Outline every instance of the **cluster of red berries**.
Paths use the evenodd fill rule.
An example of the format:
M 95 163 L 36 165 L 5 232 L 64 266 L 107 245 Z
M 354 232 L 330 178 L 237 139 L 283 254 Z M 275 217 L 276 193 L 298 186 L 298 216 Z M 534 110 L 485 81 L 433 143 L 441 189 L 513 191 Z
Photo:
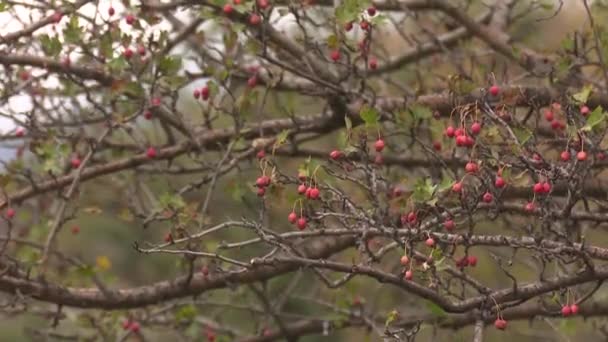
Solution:
M 305 217 L 303 216 L 298 217 L 294 210 L 288 216 L 288 220 L 290 223 L 295 224 L 299 228 L 297 229 L 304 230 L 307 226 L 307 221 Z
M 570 305 L 567 304 L 563 306 L 562 307 L 561 312 L 562 316 L 567 317 L 569 316 L 578 314 L 579 310 L 579 306 L 575 303 Z
M 412 226 L 416 225 L 418 221 L 418 217 L 416 212 L 412 211 L 410 212 L 402 215 L 400 219 L 402 225 L 408 225 Z
M 136 333 L 139 332 L 140 328 L 140 324 L 136 321 L 130 320 L 132 319 L 128 319 L 124 321 L 123 320 L 122 327 L 125 331 L 126 330 Z
M 469 135 L 464 127 L 459 128 L 455 128 L 451 125 L 446 128 L 444 132 L 445 136 L 449 138 L 455 138 L 456 146 L 470 148 L 474 146 L 475 140 L 474 136 L 478 135 L 481 131 L 482 126 L 480 122 L 474 121 L 469 128 Z M 439 146 L 433 145 L 436 150 L 440 149 L 440 144 Z
M 546 181 L 544 182 L 538 182 L 534 184 L 533 188 L 533 192 L 536 194 L 542 195 L 543 194 L 547 194 L 551 191 L 552 187 L 550 183 Z
M 475 267 L 477 263 L 478 260 L 476 256 L 470 255 L 468 256 L 464 256 L 456 261 L 455 263 L 457 267 L 462 268 L 469 266 L 470 267 Z
M 405 267 L 409 265 L 410 261 L 409 257 L 407 255 L 403 255 L 400 259 L 400 264 Z M 405 271 L 404 275 L 404 279 L 409 281 L 413 279 L 413 271 L 410 269 L 409 269 Z
M 256 181 L 256 187 L 258 188 L 257 193 L 258 197 L 262 197 L 265 195 L 266 189 L 271 183 L 271 178 L 265 175 L 261 175 L 263 176 L 258 177 Z
M 494 325 L 497 329 L 501 330 L 505 330 L 507 327 L 507 321 L 502 318 L 497 318 L 494 323 Z
M 210 95 L 210 88 L 206 85 L 199 90 L 200 89 L 195 89 L 193 92 L 193 96 L 195 99 L 199 99 L 200 97 L 203 101 L 207 101 L 209 99 Z
M 208 327 L 209 328 L 205 329 L 205 334 L 207 341 L 211 342 L 215 342 L 216 340 L 216 334 L 214 330 L 212 328 Z

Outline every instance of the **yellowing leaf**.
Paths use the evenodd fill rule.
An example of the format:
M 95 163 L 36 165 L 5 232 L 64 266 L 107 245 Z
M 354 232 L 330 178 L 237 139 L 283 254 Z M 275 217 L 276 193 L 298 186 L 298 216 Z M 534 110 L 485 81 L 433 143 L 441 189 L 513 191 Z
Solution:
M 111 268 L 111 262 L 107 256 L 98 256 L 96 259 L 96 263 L 97 267 L 103 270 L 107 270 Z

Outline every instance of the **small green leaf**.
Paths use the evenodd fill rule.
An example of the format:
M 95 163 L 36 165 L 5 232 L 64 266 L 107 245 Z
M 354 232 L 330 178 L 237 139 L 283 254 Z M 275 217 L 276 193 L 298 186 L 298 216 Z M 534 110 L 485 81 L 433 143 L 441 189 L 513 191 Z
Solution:
M 441 181 L 437 188 L 437 192 L 442 192 L 451 189 L 452 185 L 456 182 L 449 176 L 445 175 L 444 176 Z
M 165 193 L 159 197 L 159 202 L 163 209 L 179 209 L 184 208 L 186 204 L 185 203 L 182 197 L 176 194 L 169 193 Z
M 412 195 L 412 199 L 417 202 L 422 203 L 432 200 L 435 191 L 437 186 L 432 184 L 431 178 L 421 178 L 414 184 L 414 190 Z
M 426 303 L 426 307 L 430 312 L 433 315 L 438 318 L 444 317 L 447 315 L 445 311 L 446 310 L 444 310 L 436 304 L 432 302 L 427 300 Z
M 121 73 L 128 65 L 127 61 L 121 56 L 120 56 L 110 60 L 107 64 L 108 67 L 112 73 Z
M 182 307 L 176 312 L 175 317 L 175 318 L 178 323 L 185 322 L 189 322 L 195 319 L 198 314 L 198 312 L 197 308 L 193 305 L 187 305 Z
M 584 131 L 591 131 L 598 125 L 604 121 L 606 117 L 606 112 L 603 111 L 602 107 L 598 107 L 588 116 L 586 124 L 582 129 Z
M 52 38 L 45 34 L 41 34 L 43 35 L 40 35 L 40 40 L 42 47 L 43 50 L 46 55 L 50 57 L 56 57 L 61 52 L 62 46 L 61 42 L 60 41 L 56 36 L 52 37 Z
M 365 123 L 366 127 L 372 127 L 376 125 L 379 119 L 379 115 L 377 111 L 373 108 L 366 105 L 362 108 L 360 112 L 360 116 Z
M 531 131 L 526 128 L 519 128 L 515 127 L 514 129 L 513 127 L 513 131 L 520 144 L 520 145 L 524 145 L 533 135 Z
M 160 72 L 164 75 L 175 75 L 180 69 L 182 65 L 182 59 L 176 56 L 163 56 L 158 63 L 158 68 Z
M 387 327 L 392 323 L 398 318 L 399 314 L 397 310 L 392 310 L 387 316 L 387 318 L 385 322 L 385 327 Z
M 274 146 L 276 148 L 281 146 L 286 142 L 290 132 L 289 130 L 282 130 L 277 136 Z
M 587 85 L 579 92 L 575 94 L 572 96 L 574 100 L 578 102 L 580 104 L 585 104 L 587 101 L 593 89 L 591 85 Z
M 82 34 L 82 30 L 79 24 L 78 18 L 76 15 L 72 15 L 68 23 L 63 31 L 64 36 L 64 40 L 68 43 L 73 44 L 77 44 L 81 43 Z
M 414 105 L 409 109 L 415 119 L 420 120 L 428 119 L 432 117 L 432 111 L 427 107 L 419 105 Z

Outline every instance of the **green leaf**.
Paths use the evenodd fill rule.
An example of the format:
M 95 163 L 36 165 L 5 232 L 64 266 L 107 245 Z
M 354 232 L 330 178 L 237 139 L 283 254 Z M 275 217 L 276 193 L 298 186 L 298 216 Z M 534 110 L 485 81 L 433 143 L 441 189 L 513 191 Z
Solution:
M 585 104 L 587 101 L 593 89 L 591 85 L 587 85 L 579 92 L 575 94 L 572 96 L 574 100 L 578 102 L 580 104 Z
M 112 73 L 121 73 L 128 65 L 127 61 L 121 56 L 118 56 L 118 57 L 111 59 L 107 64 L 108 67 Z
M 444 176 L 441 181 L 437 188 L 437 192 L 442 192 L 451 189 L 452 185 L 456 182 L 449 176 L 445 175 Z
M 175 318 L 178 323 L 183 322 L 189 322 L 195 319 L 198 313 L 198 312 L 197 308 L 193 305 L 187 305 L 182 307 L 176 312 L 175 317 Z
M 182 59 L 176 56 L 163 56 L 158 63 L 158 67 L 160 72 L 164 75 L 173 75 L 177 73 L 180 69 L 182 65 Z
M 587 132 L 591 131 L 598 125 L 604 121 L 607 113 L 603 111 L 602 107 L 598 107 L 588 116 L 586 124 L 582 129 L 583 131 L 587 131 Z
M 79 25 L 78 17 L 75 15 L 73 15 L 63 31 L 64 36 L 64 40 L 68 43 L 73 44 L 77 44 L 82 43 L 82 30 Z
M 447 314 L 443 309 L 436 304 L 432 302 L 427 300 L 426 303 L 426 307 L 432 315 L 438 318 L 445 317 Z
M 113 47 L 112 49 L 113 41 L 112 36 L 110 32 L 106 31 L 101 37 L 99 43 L 99 47 L 101 54 L 107 58 L 109 58 L 113 56 Z
M 533 135 L 531 131 L 526 128 L 520 128 L 517 127 L 513 128 L 513 131 L 520 144 L 520 145 L 524 145 Z
M 159 197 L 159 202 L 163 209 L 179 209 L 184 208 L 186 204 L 185 203 L 182 197 L 176 194 L 169 193 L 165 193 Z
M 432 112 L 428 107 L 420 105 L 414 105 L 409 109 L 415 119 L 419 120 L 428 119 L 432 117 Z
M 0 1 L 0 12 L 6 11 L 8 7 L 8 3 L 5 1 Z
M 45 34 L 41 34 L 43 35 L 40 35 L 40 40 L 42 47 L 43 50 L 46 55 L 47 56 L 52 57 L 56 57 L 61 52 L 62 46 L 61 42 L 60 41 L 56 36 L 52 37 L 52 38 Z
M 385 327 L 387 327 L 398 318 L 399 314 L 397 310 L 392 310 L 387 316 L 387 318 L 385 322 Z
M 284 144 L 286 142 L 290 132 L 289 130 L 283 130 L 278 134 L 275 142 L 274 145 L 275 148 L 280 146 Z
M 429 201 L 433 198 L 433 195 L 437 187 L 437 186 L 432 184 L 430 177 L 425 179 L 421 178 L 414 184 L 414 190 L 412 196 L 413 200 L 417 202 L 422 203 Z
M 362 108 L 360 112 L 360 116 L 365 123 L 366 127 L 372 127 L 376 125 L 379 119 L 379 115 L 377 111 L 373 108 L 366 105 Z
M 139 82 L 130 82 L 126 84 L 122 90 L 124 94 L 130 94 L 136 97 L 138 97 L 142 95 L 144 91 L 144 90 Z

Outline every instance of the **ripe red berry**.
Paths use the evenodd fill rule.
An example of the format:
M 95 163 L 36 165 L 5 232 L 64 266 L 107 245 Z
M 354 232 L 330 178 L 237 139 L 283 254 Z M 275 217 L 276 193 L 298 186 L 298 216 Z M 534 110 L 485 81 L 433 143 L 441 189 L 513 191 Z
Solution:
M 554 114 L 551 110 L 547 110 L 546 112 L 545 110 L 544 116 L 546 120 L 546 121 L 551 122 L 554 120 Z
M 475 135 L 479 134 L 481 130 L 481 124 L 478 122 L 474 122 L 471 126 L 471 133 Z
M 385 144 L 384 140 L 380 139 L 378 139 L 375 143 L 375 150 L 378 152 L 382 152 L 385 146 Z
M 269 4 L 269 1 L 267 0 L 257 0 L 257 2 L 258 6 L 262 9 L 264 9 L 268 8 Z
M 131 48 L 127 48 L 123 51 L 123 55 L 126 59 L 130 59 L 133 55 L 133 50 L 129 49 Z
M 364 20 L 360 22 L 360 28 L 365 31 L 367 31 L 370 27 L 370 25 L 368 21 Z
M 527 202 L 524 208 L 526 212 L 534 212 L 534 211 L 536 208 L 535 203 L 533 202 Z
M 495 186 L 498 188 L 503 188 L 506 184 L 506 183 L 502 177 L 498 176 L 495 180 Z
M 254 13 L 250 15 L 249 19 L 249 23 L 252 25 L 256 26 L 260 24 L 261 22 L 261 17 L 257 14 Z
M 465 165 L 465 169 L 467 173 L 475 173 L 478 169 L 478 164 L 471 161 Z
M 561 310 L 561 312 L 562 316 L 567 317 L 571 315 L 572 311 L 571 312 L 571 307 L 568 305 L 564 305 Z
M 332 50 L 330 54 L 330 58 L 335 62 L 336 62 L 340 59 L 341 55 L 339 50 Z
M 345 24 L 344 28 L 346 32 L 350 32 L 348 31 L 352 30 L 353 26 L 353 23 L 351 22 L 349 22 Z
M 60 22 L 63 16 L 62 12 L 55 12 L 52 16 L 52 22 L 56 24 Z
M 259 197 L 263 197 L 265 194 L 265 190 L 266 192 L 265 188 L 261 187 L 257 189 L 257 196 Z
M 477 263 L 478 260 L 476 256 L 470 255 L 469 255 L 466 260 L 467 260 L 467 264 L 472 267 L 475 267 Z
M 77 169 L 79 168 L 81 164 L 81 159 L 76 156 L 74 156 L 70 161 L 72 168 Z
M 454 131 L 454 134 L 456 137 L 461 136 L 465 134 L 465 131 L 461 128 L 459 128 Z
M 569 161 L 571 158 L 571 156 L 569 152 L 567 151 L 563 151 L 560 155 L 561 160 L 565 162 Z
M 410 270 L 409 270 L 405 272 L 404 277 L 405 280 L 412 280 L 413 278 L 413 272 Z
M 373 58 L 370 58 L 369 61 L 369 67 L 372 71 L 373 70 L 377 69 L 378 63 L 376 59 L 376 58 L 371 57 Z
M 270 183 L 270 178 L 267 176 L 260 176 L 262 177 L 258 177 L 256 181 L 256 186 L 260 188 L 262 188 L 268 186 Z
M 407 255 L 403 255 L 400 259 L 400 264 L 404 266 L 408 265 L 410 260 L 409 261 L 409 257 Z
M 21 127 L 18 127 L 15 132 L 15 136 L 18 137 L 23 137 L 25 134 L 25 129 Z
M 108 10 L 108 14 L 109 16 L 113 16 L 115 13 L 115 9 L 113 7 L 109 7 Z
M 319 189 L 315 187 L 310 190 L 310 195 L 309 195 L 311 199 L 315 200 L 319 198 L 320 194 L 320 193 Z
M 305 193 L 307 189 L 306 185 L 302 184 L 300 184 L 297 189 L 298 193 L 302 195 L 303 194 Z
M 576 304 L 572 304 L 570 307 L 571 314 L 574 315 L 578 314 L 579 310 L 579 306 Z
M 417 221 L 417 214 L 414 212 L 409 212 L 406 218 L 408 223 L 411 224 L 415 224 Z
M 466 146 L 468 141 L 467 142 L 467 137 L 463 135 L 458 135 L 456 138 L 456 145 L 460 147 L 465 146 Z
M 258 159 L 262 159 L 266 156 L 265 152 L 266 151 L 262 149 L 257 152 L 256 156 Z
M 455 135 L 455 131 L 454 127 L 450 126 L 448 126 L 445 131 L 445 135 L 450 138 L 453 138 Z
M 588 106 L 585 105 L 580 108 L 580 112 L 583 116 L 587 116 L 590 112 L 590 110 Z
M 16 215 L 16 210 L 12 208 L 8 208 L 6 211 L 6 218 L 10 220 L 11 219 Z
M 208 100 L 210 96 L 210 90 L 208 86 L 205 86 L 201 88 L 200 93 L 203 101 L 204 100 Z
M 223 8 L 223 10 L 224 14 L 228 15 L 232 13 L 233 12 L 233 8 L 231 4 L 225 4 Z
M 606 156 L 605 153 L 601 152 L 598 152 L 596 156 L 599 160 L 605 160 Z
M 499 94 L 500 90 L 500 88 L 496 85 L 492 85 L 489 89 L 489 93 L 493 96 L 497 96 Z
M 196 88 L 193 92 L 193 96 L 195 99 L 199 99 L 201 94 L 199 90 L 197 89 Z
M 435 240 L 433 238 L 429 237 L 425 242 L 425 245 L 430 248 L 434 247 L 435 245 Z
M 494 325 L 497 329 L 501 330 L 505 330 L 507 326 L 507 321 L 503 319 L 497 318 L 494 323 Z
M 24 70 L 19 73 L 19 78 L 23 81 L 25 81 L 29 80 L 30 76 L 30 73 L 26 70 Z
M 291 212 L 288 216 L 288 221 L 293 224 L 296 223 L 297 219 L 297 214 L 295 212 Z
M 151 105 L 155 107 L 160 106 L 161 102 L 161 99 L 158 97 L 153 97 L 151 100 Z
M 135 22 L 135 16 L 131 14 L 128 14 L 126 17 L 126 23 L 129 25 L 133 25 Z
M 460 193 L 462 189 L 462 183 L 460 182 L 456 182 L 458 183 L 453 184 L 452 189 L 453 192 Z
M 543 182 L 545 183 L 542 183 L 543 188 L 543 192 L 545 193 L 549 193 L 551 190 L 551 184 L 547 182 Z
M 71 233 L 74 235 L 77 235 L 80 231 L 80 227 L 76 225 L 77 226 L 73 226 L 71 229 Z
M 534 193 L 538 194 L 543 193 L 543 184 L 539 182 L 534 184 L 533 189 Z
M 338 150 L 334 150 L 330 152 L 330 158 L 334 160 L 337 160 L 342 157 L 342 152 Z
M 446 230 L 451 231 L 455 228 L 455 224 L 453 220 L 451 219 L 447 219 L 449 220 L 444 221 L 443 225 Z
M 146 49 L 144 45 L 138 45 L 137 50 L 138 54 L 142 56 L 145 56 L 146 52 Z
M 551 128 L 554 130 L 560 130 L 562 126 L 560 122 L 556 120 L 555 120 L 551 122 Z
M 310 199 L 311 197 L 310 193 L 311 193 L 312 188 L 311 187 L 307 187 L 305 193 L 305 197 Z
M 580 161 L 585 161 L 587 158 L 587 153 L 584 151 L 579 151 L 577 154 L 577 160 Z
M 493 195 L 489 192 L 485 192 L 482 198 L 482 199 L 485 203 L 489 203 L 492 202 L 493 198 Z
M 300 217 L 297 221 L 297 225 L 298 229 L 303 230 L 305 229 L 307 225 L 307 221 L 306 218 L 302 217 Z
M 367 12 L 369 16 L 374 16 L 376 13 L 376 8 L 372 6 L 367 9 Z
M 434 150 L 439 152 L 440 150 L 441 152 L 442 147 L 441 143 L 437 141 L 436 141 L 432 143 Z
M 249 88 L 253 88 L 257 86 L 257 77 L 255 74 L 248 79 L 247 84 Z
M 155 148 L 153 147 L 149 147 L 146 152 L 146 156 L 151 159 L 156 157 L 157 156 L 157 152 Z

